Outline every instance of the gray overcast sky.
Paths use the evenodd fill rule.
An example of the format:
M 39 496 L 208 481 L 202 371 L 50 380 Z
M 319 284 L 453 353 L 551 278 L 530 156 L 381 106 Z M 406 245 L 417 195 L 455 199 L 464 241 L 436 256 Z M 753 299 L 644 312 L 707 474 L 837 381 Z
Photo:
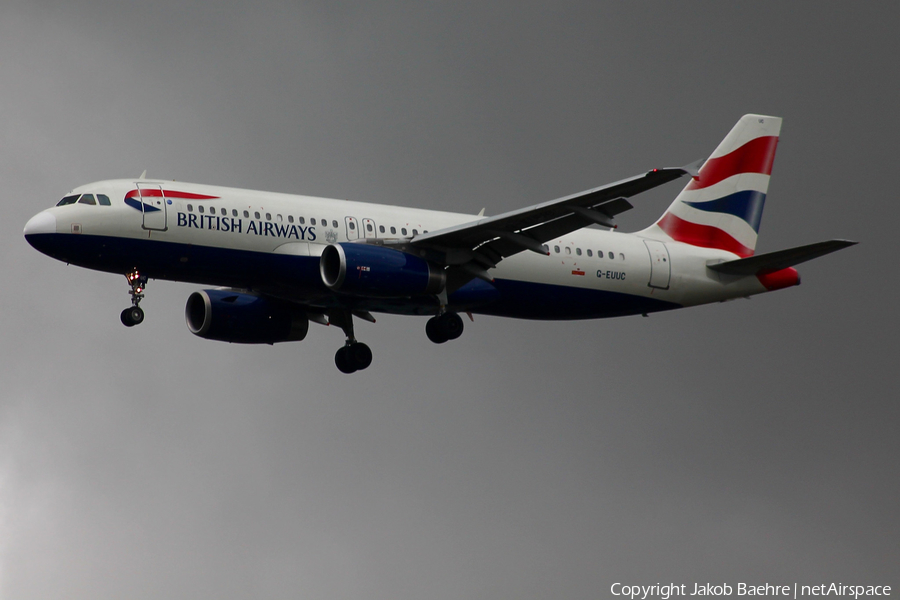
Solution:
M 842 3 L 356 2 L 10 1 L 0 7 L 0 171 L 7 201 L 0 227 L 2 309 L 0 318 L 0 598 L 599 598 L 613 582 L 850 583 L 900 585 L 897 279 L 892 276 L 898 223 L 895 155 L 900 133 L 896 28 L 900 13 L 895 2 Z M 424 319 L 384 316 L 357 329 L 376 354 L 370 370 L 341 377 L 332 364 L 341 332 L 315 325 L 305 342 L 253 348 L 201 340 L 188 333 L 181 314 L 192 285 L 151 281 L 144 325 L 127 331 L 118 320 L 128 301 L 125 279 L 66 266 L 31 250 L 20 233 L 26 220 L 72 188 L 91 181 L 139 175 L 413 206 L 494 214 L 586 189 L 655 167 L 680 165 L 708 155 L 741 114 L 753 112 L 785 117 L 758 248 L 762 252 L 841 236 L 862 244 L 802 266 L 803 286 L 752 299 L 633 319 L 544 324 L 477 316 L 459 341 L 436 347 L 424 335 Z M 658 216 L 678 190 L 677 184 L 641 196 L 621 219 L 623 230 L 639 230 Z

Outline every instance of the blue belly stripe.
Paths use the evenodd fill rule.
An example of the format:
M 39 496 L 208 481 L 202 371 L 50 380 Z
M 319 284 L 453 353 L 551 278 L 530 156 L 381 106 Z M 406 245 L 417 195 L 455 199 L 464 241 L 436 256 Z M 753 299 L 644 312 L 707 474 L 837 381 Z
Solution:
M 437 307 L 435 296 L 395 299 L 374 299 L 337 296 L 325 287 L 319 275 L 319 258 L 184 244 L 153 240 L 87 235 L 49 233 L 28 235 L 26 240 L 38 250 L 61 261 L 99 271 L 122 274 L 137 268 L 150 278 L 194 283 L 204 285 L 254 289 L 266 293 L 290 297 L 301 303 L 319 307 L 339 305 L 377 312 L 400 314 L 433 314 Z M 669 310 L 682 307 L 674 303 L 623 293 L 521 281 L 498 279 L 493 284 L 497 294 L 476 283 L 465 286 L 450 296 L 450 308 L 454 310 L 470 310 L 475 313 L 538 320 L 565 320 L 612 317 Z

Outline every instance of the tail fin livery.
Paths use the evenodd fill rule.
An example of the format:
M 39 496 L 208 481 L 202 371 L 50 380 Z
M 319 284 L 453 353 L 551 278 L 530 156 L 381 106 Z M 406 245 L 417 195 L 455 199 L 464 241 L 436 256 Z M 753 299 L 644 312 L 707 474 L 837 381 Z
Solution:
M 672 240 L 702 247 L 726 250 L 744 258 L 754 254 L 761 219 L 782 121 L 779 117 L 750 114 L 742 117 L 702 166 L 698 175 L 691 180 L 659 220 L 639 234 L 658 239 Z

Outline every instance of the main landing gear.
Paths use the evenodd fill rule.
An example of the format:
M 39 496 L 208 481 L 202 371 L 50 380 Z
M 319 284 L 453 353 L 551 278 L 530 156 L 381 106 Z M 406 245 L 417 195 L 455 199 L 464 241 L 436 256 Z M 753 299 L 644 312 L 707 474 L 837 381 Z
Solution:
M 340 371 L 347 374 L 366 369 L 371 364 L 373 356 L 371 350 L 366 344 L 355 341 L 348 340 L 345 345 L 338 350 L 335 355 L 335 364 Z
M 346 344 L 335 353 L 335 364 L 340 372 L 348 374 L 366 369 L 371 365 L 373 356 L 371 350 L 366 344 L 359 342 L 355 339 L 352 317 L 352 313 L 348 310 L 329 312 L 329 323 L 341 327 L 347 337 Z
M 434 343 L 439 344 L 459 338 L 463 331 L 463 321 L 457 313 L 451 312 L 444 312 L 434 317 L 430 318 L 426 324 L 426 336 Z
M 132 306 L 123 310 L 120 316 L 122 322 L 127 328 L 142 323 L 144 319 L 144 312 L 139 305 L 144 296 L 143 292 L 146 287 L 148 277 L 140 274 L 136 268 L 125 275 L 130 287 L 129 294 L 132 298 Z

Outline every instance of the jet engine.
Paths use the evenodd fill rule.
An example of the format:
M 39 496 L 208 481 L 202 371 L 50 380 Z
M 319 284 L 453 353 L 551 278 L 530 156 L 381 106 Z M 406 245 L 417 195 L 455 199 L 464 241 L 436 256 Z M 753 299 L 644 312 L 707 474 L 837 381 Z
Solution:
M 186 302 L 185 315 L 187 326 L 192 333 L 202 338 L 235 343 L 258 344 L 272 344 L 280 342 L 304 340 L 309 328 L 309 320 L 304 310 L 290 303 L 232 290 L 201 290 L 191 294 Z
M 355 243 L 331 244 L 325 248 L 320 260 L 320 275 L 325 285 L 331 290 L 352 295 L 383 297 L 400 297 L 438 293 L 444 288 L 446 281 L 446 272 L 417 256 L 387 247 Z

